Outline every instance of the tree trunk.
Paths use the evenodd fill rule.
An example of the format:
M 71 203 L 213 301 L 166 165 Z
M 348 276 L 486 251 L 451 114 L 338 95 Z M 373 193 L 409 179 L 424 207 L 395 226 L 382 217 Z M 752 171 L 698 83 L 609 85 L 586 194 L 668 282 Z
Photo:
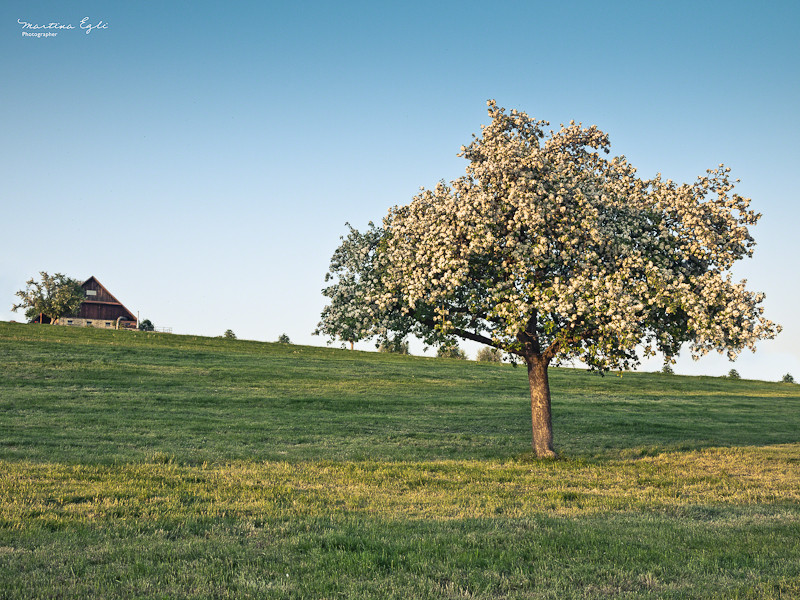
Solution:
M 549 361 L 540 356 L 525 356 L 525 361 L 527 365 L 531 399 L 532 427 L 532 447 L 538 458 L 553 458 L 557 456 L 553 443 L 553 433 L 551 415 L 551 400 L 547 370 Z

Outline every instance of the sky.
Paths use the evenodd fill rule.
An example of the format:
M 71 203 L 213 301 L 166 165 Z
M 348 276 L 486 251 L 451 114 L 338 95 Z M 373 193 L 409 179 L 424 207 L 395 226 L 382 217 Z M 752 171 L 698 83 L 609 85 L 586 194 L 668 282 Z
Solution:
M 757 243 L 754 257 L 735 265 L 734 279 L 747 279 L 749 290 L 766 292 L 765 316 L 784 327 L 777 339 L 759 342 L 755 355 L 746 350 L 735 364 L 713 354 L 693 363 L 686 348 L 674 368 L 678 374 L 718 376 L 735 367 L 744 378 L 778 380 L 788 371 L 800 380 L 797 226 L 800 219 L 796 178 L 799 150 L 794 137 L 800 128 L 800 2 L 682 1 L 665 3 L 573 1 L 421 2 L 151 2 L 6 0 L 0 4 L 0 293 L 0 320 L 24 321 L 24 314 L 10 312 L 17 291 L 41 271 L 97 279 L 133 313 L 175 333 L 216 336 L 231 328 L 240 339 L 274 341 L 284 333 L 296 344 L 324 346 L 326 339 L 312 335 L 326 300 L 321 294 L 329 261 L 349 223 L 359 229 L 381 221 L 391 206 L 408 204 L 419 189 L 459 178 L 468 164 L 456 155 L 488 121 L 486 100 L 551 122 L 553 129 L 573 119 L 609 133 L 612 155 L 625 155 L 642 176 L 689 182 L 723 162 L 741 182 L 737 189 L 763 217 L 751 232 Z M 660 370 L 661 360 L 643 363 L 642 370 Z M 412 343 L 411 352 L 423 355 L 422 344 Z M 374 342 L 361 342 L 357 348 L 374 350 Z M 478 346 L 462 345 L 473 358 Z M 56 33 L 46 38 L 24 33 Z

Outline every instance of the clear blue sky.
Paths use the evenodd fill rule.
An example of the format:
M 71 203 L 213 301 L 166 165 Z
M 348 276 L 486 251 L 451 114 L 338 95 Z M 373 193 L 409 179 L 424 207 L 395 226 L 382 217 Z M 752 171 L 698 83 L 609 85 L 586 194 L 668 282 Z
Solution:
M 726 359 L 680 360 L 677 373 L 722 375 L 735 366 L 744 377 L 775 380 L 790 371 L 800 380 L 797 232 L 800 213 L 795 182 L 800 124 L 800 14 L 799 2 L 429 2 L 134 2 L 5 0 L 0 7 L 0 174 L 2 185 L 0 240 L 0 320 L 24 320 L 10 310 L 15 292 L 42 269 L 84 279 L 93 275 L 133 312 L 182 334 L 218 335 L 231 328 L 240 338 L 273 341 L 285 332 L 295 343 L 325 345 L 325 340 L 312 335 L 325 299 L 320 293 L 330 257 L 348 221 L 358 228 L 381 220 L 390 206 L 408 203 L 419 188 L 461 176 L 467 163 L 455 155 L 487 121 L 486 99 L 557 124 L 573 119 L 598 126 L 610 135 L 613 154 L 625 154 L 645 178 L 661 172 L 665 178 L 689 182 L 723 161 L 742 182 L 738 189 L 764 217 L 752 232 L 758 243 L 755 257 L 735 268 L 734 277 L 748 279 L 748 289 L 765 292 L 767 316 L 785 327 L 782 334 L 732 365 Z M 19 21 L 42 25 L 57 22 L 76 29 L 39 29 L 57 36 L 33 38 Z M 80 22 L 105 25 L 86 34 Z

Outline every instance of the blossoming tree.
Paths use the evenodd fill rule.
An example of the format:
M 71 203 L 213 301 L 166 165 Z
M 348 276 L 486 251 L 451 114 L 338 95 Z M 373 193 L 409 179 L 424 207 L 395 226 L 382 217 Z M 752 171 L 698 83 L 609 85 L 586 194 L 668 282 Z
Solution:
M 510 113 L 489 101 L 490 124 L 459 154 L 469 160 L 466 175 L 448 185 L 441 181 L 433 190 L 422 190 L 409 205 L 391 208 L 381 227 L 372 225 L 364 235 L 354 229 L 335 253 L 328 276 L 337 281 L 322 292 L 331 299 L 317 332 L 349 341 L 414 334 L 429 343 L 442 345 L 456 337 L 480 342 L 519 357 L 527 366 L 531 398 L 533 450 L 541 457 L 555 456 L 547 366 L 578 358 L 595 371 L 630 369 L 639 363 L 638 351 L 649 357 L 659 351 L 672 358 L 687 341 L 694 359 L 715 349 L 733 360 L 746 347 L 754 351 L 756 340 L 775 337 L 781 327 L 762 317 L 764 296 L 745 290 L 745 282 L 733 283 L 729 270 L 735 261 L 753 253 L 754 241 L 747 229 L 761 217 L 748 209 L 749 200 L 734 193 L 728 169 L 721 165 L 692 184 L 679 184 L 660 178 L 641 180 L 624 157 L 606 159 L 598 151 L 609 154 L 609 137 L 594 126 L 584 128 L 574 123 L 546 134 L 545 123 L 513 109 Z

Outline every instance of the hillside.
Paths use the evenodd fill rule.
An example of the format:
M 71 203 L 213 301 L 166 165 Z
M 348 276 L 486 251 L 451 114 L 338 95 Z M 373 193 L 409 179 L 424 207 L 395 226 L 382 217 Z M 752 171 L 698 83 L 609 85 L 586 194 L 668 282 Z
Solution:
M 189 336 L 0 323 L 0 595 L 4 600 L 36 598 L 590 598 L 800 598 L 800 385 L 638 373 L 601 377 L 570 368 L 550 371 L 558 460 L 536 460 L 532 455 L 525 370 L 502 365 Z
M 70 462 L 136 462 L 160 453 L 188 463 L 238 459 L 269 460 L 369 459 L 380 460 L 488 459 L 518 456 L 530 451 L 530 420 L 525 369 L 503 365 L 203 337 L 0 323 L 0 403 L 4 416 L 0 428 L 0 459 L 60 460 Z M 641 373 L 599 376 L 575 369 L 550 369 L 556 444 L 564 456 L 582 457 L 659 452 L 664 450 L 794 443 L 800 441 L 800 385 Z

